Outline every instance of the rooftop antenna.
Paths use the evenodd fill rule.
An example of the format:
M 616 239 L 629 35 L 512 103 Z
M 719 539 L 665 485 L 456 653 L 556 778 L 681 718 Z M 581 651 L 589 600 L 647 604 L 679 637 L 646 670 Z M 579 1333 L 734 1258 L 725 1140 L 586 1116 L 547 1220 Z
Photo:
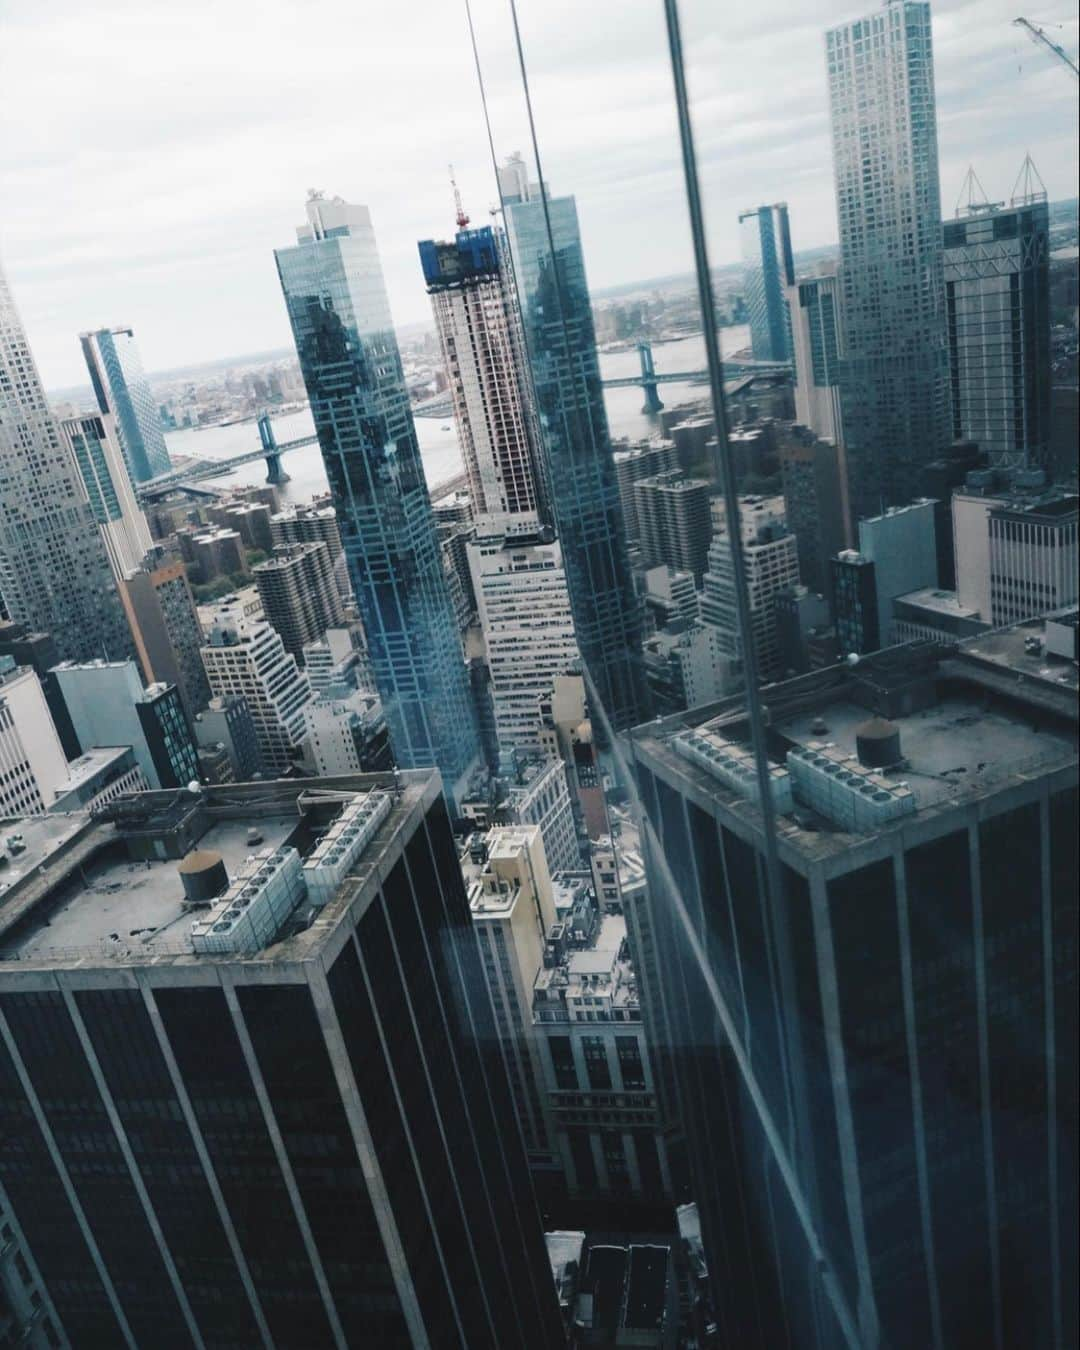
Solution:
M 464 230 L 468 225 L 470 219 L 464 210 L 460 191 L 456 182 L 453 165 L 449 164 L 449 171 L 450 182 L 453 189 L 456 212 L 456 222 L 459 229 Z
M 1047 194 L 1044 182 L 1038 172 L 1029 153 L 1027 153 L 1013 187 L 1010 202 L 1011 206 L 1024 205 L 1047 200 Z
M 963 212 L 972 213 L 983 208 L 988 208 L 990 204 L 984 189 L 974 170 L 973 166 L 969 166 L 966 174 L 956 203 L 955 214 L 959 217 Z

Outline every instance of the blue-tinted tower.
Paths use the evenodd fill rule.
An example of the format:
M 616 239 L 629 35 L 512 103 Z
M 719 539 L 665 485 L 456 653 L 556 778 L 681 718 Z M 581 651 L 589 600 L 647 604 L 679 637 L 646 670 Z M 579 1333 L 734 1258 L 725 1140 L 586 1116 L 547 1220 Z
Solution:
M 594 726 L 602 743 L 605 719 L 616 732 L 644 720 L 649 712 L 641 652 L 642 620 L 628 561 L 625 532 L 604 401 L 575 200 L 570 196 L 543 199 L 539 185 L 526 182 L 518 159 L 499 172 L 505 227 L 512 256 L 556 527 L 562 543 L 569 595 L 577 640 L 590 688 Z
M 140 483 L 171 470 L 171 465 L 155 402 L 132 331 L 124 327 L 81 334 L 80 340 L 99 410 L 113 415 L 128 471 L 133 482 Z
M 481 755 L 459 635 L 443 569 L 425 478 L 368 208 L 313 194 L 307 205 L 308 224 L 298 229 L 298 245 L 275 251 L 278 270 L 377 685 L 391 735 L 396 762 L 401 768 L 439 767 L 448 794 Z
M 785 288 L 794 284 L 794 269 L 787 206 L 783 202 L 742 212 L 739 217 L 740 234 L 744 265 L 744 285 L 754 359 L 787 362 L 792 357 L 790 327 Z

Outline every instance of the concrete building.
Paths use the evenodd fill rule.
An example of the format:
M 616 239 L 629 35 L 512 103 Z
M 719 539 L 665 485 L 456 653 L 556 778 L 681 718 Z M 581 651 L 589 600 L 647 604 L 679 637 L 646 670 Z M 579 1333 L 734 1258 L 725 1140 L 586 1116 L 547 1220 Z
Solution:
M 784 202 L 740 212 L 738 220 L 744 266 L 743 285 L 754 359 L 769 361 L 786 361 L 791 359 L 791 325 L 785 293 L 794 283 L 794 268 L 787 207 Z
M 629 547 L 634 548 L 640 541 L 640 527 L 635 489 L 635 483 L 658 474 L 678 471 L 680 466 L 678 454 L 674 442 L 657 439 L 643 442 L 614 441 L 613 459 L 620 503 Z
M 638 545 L 645 567 L 666 566 L 692 575 L 698 585 L 707 565 L 708 551 L 712 533 L 709 483 L 705 480 L 684 478 L 676 471 L 641 479 L 634 485 L 639 530 Z
M 181 555 L 187 565 L 192 579 L 201 584 L 207 584 L 221 576 L 239 576 L 247 574 L 249 570 L 244 546 L 240 534 L 235 530 L 214 527 L 210 528 L 190 527 L 176 531 Z
M 200 654 L 203 636 L 184 563 L 177 561 L 134 570 L 120 580 L 118 587 L 145 683 L 168 683 L 176 685 L 190 720 L 208 703 L 210 692 Z
M 508 821 L 521 825 L 536 824 L 540 830 L 550 871 L 580 867 L 580 852 L 566 769 L 561 760 L 541 761 L 528 762 L 510 783 L 506 798 Z
M 206 707 L 194 718 L 193 727 L 198 746 L 210 750 L 223 746 L 231 766 L 233 781 L 246 782 L 263 775 L 264 771 L 257 729 L 246 699 L 242 694 L 232 693 L 211 698 Z
M 775 623 L 778 647 L 778 663 L 784 676 L 804 673 L 810 669 L 809 642 L 811 635 L 827 627 L 830 621 L 829 606 L 822 595 L 816 594 L 803 585 L 798 584 L 777 593 L 774 602 Z
M 212 505 L 204 509 L 207 519 L 222 528 L 235 530 L 239 535 L 245 549 L 269 552 L 274 548 L 271 529 L 272 508 L 268 503 L 261 501 L 228 498 L 219 504 Z
M 331 685 L 304 707 L 305 758 L 315 776 L 331 776 L 343 773 L 382 771 L 393 767 L 385 719 L 377 695 L 370 691 L 357 689 L 346 685 Z
M 132 482 L 137 484 L 170 471 L 171 465 L 155 402 L 131 328 L 115 328 L 80 334 L 80 342 L 100 413 L 110 415 L 114 420 L 121 448 Z
M 10 620 L 0 621 L 0 658 L 11 657 L 16 666 L 26 666 L 34 670 L 38 676 L 47 705 L 66 757 L 70 760 L 80 755 L 80 747 L 69 717 L 63 698 L 55 679 L 50 672 L 60 659 L 57 646 L 50 634 L 26 632 L 21 624 Z
M 731 685 L 724 678 L 724 651 L 717 627 L 707 623 L 688 623 L 677 618 L 645 639 L 643 646 L 646 673 L 656 713 L 664 715 L 721 698 Z
M 560 542 L 548 532 L 477 537 L 468 544 L 468 559 L 491 680 L 496 736 L 501 751 L 539 749 L 538 699 L 550 688 L 552 678 L 573 662 L 578 654 Z
M 0 423 L 0 475 L 3 479 L 3 509 L 0 513 L 0 608 L 6 618 L 21 624 L 25 632 L 50 634 L 62 658 L 84 659 L 107 652 L 115 658 L 129 653 L 130 637 L 114 584 L 111 563 L 77 470 L 50 410 L 26 335 L 5 278 L 0 270 L 0 384 L 3 388 L 4 411 Z
M 953 437 L 976 442 L 995 468 L 1048 468 L 1052 366 L 1050 328 L 1049 209 L 1044 189 L 1013 198 L 1010 203 L 975 203 L 957 210 L 956 219 L 944 222 L 944 278 L 948 327 Z
M 596 839 L 608 829 L 602 774 L 589 716 L 583 676 L 579 668 L 573 668 L 554 676 L 551 690 L 540 700 L 541 746 L 545 757 L 561 760 L 565 768 L 572 797 L 576 802 L 577 812 L 590 839 Z
M 784 1344 L 795 1326 L 802 1346 L 1046 1344 L 1074 1318 L 1077 1238 L 1075 1082 L 1077 675 L 1073 662 L 1028 651 L 1044 627 L 1037 621 L 946 648 L 915 644 L 780 684 L 764 694 L 777 829 L 766 839 L 745 709 L 708 709 L 636 730 L 632 742 L 649 880 L 646 897 L 656 955 L 654 981 L 642 984 L 642 1001 L 660 1006 L 683 1110 L 691 1177 L 718 1320 L 731 1344 L 762 1350 Z M 765 890 L 766 848 L 777 853 L 780 888 Z
M 893 607 L 892 636 L 897 643 L 927 640 L 954 644 L 989 629 L 989 623 L 982 621 L 978 613 L 960 602 L 955 591 L 929 587 L 894 598 Z
M 290 506 L 272 515 L 269 522 L 271 546 L 275 551 L 301 544 L 316 542 L 325 543 L 334 563 L 342 553 L 342 546 L 336 511 L 332 505 L 311 504 L 306 506 Z
M 122 795 L 147 790 L 150 786 L 135 758 L 135 752 L 130 746 L 91 748 L 68 763 L 66 780 L 58 786 L 49 812 L 57 815 L 92 811 Z
M 147 783 L 154 789 L 183 787 L 199 779 L 196 748 L 179 693 L 175 685 L 153 684 L 144 689 L 137 667 L 133 661 L 107 662 L 101 660 L 82 664 L 66 662 L 53 669 L 82 749 L 130 746 Z
M 267 620 L 279 634 L 287 651 L 301 660 L 305 644 L 321 639 L 329 628 L 340 627 L 344 621 L 344 613 L 334 581 L 332 562 L 327 545 L 322 541 L 289 546 L 253 568 L 253 574 Z
M 58 792 L 69 777 L 68 763 L 36 673 L 30 667 L 17 667 L 9 656 L 0 659 L 0 816 L 17 816 L 43 813 L 51 807 Z
M 812 590 L 822 594 L 828 589 L 829 559 L 850 545 L 852 541 L 845 453 L 838 443 L 820 438 L 803 426 L 796 425 L 784 430 L 780 439 L 779 454 L 785 518 L 796 539 L 801 581 Z
M 935 533 L 936 503 L 921 498 L 904 507 L 890 508 L 883 515 L 860 519 L 858 523 L 858 553 L 873 564 L 877 616 L 881 645 L 889 645 L 893 640 L 893 604 L 897 596 L 937 585 L 937 553 Z
M 490 1005 L 438 778 L 425 772 L 205 788 L 200 794 L 150 793 L 119 799 L 100 817 L 24 824 L 26 866 L 0 912 L 0 1135 L 22 1141 L 16 1166 L 4 1165 L 3 1190 L 71 1347 L 255 1345 L 330 1350 L 334 1347 L 444 1345 L 450 1350 L 555 1350 L 565 1342 L 503 1061 L 495 1052 Z M 408 962 L 393 956 L 414 943 Z
M 265 619 L 244 618 L 236 606 L 226 603 L 218 607 L 201 654 L 213 696 L 243 695 L 254 724 L 263 771 L 276 777 L 287 772 L 304 738 L 304 706 L 315 697 L 306 676 L 285 648 L 281 638 Z
M 689 624 L 696 622 L 699 616 L 699 598 L 693 575 L 687 572 L 677 571 L 667 565 L 647 569 L 644 574 L 644 600 L 651 627 L 662 628 L 672 621 L 677 619 Z
M 419 245 L 421 264 L 432 306 L 459 435 L 472 513 L 481 534 L 506 529 L 506 517 L 519 517 L 536 526 L 550 508 L 543 500 L 538 427 L 528 389 L 528 370 L 519 307 L 504 236 L 490 225 L 466 230 L 466 217 L 459 216 L 460 228 L 453 241 L 423 240 Z
M 76 464 L 94 517 L 99 526 L 116 582 L 120 584 L 125 575 L 142 566 L 152 541 L 146 519 L 136 500 L 113 420 L 109 414 L 82 414 L 59 420 L 60 433 Z
M 842 289 L 839 277 L 833 274 L 798 278 L 786 293 L 792 335 L 795 411 L 797 421 L 819 437 L 839 445 L 843 444 L 843 427 L 840 392 L 840 364 L 843 357 Z

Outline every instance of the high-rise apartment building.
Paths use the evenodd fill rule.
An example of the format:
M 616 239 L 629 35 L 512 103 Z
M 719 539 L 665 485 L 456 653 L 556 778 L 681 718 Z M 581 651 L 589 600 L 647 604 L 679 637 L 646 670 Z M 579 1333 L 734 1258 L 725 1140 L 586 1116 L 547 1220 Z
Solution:
M 332 506 L 312 504 L 304 506 L 291 506 L 273 514 L 269 522 L 271 545 L 275 551 L 295 545 L 320 541 L 326 544 L 332 560 L 336 562 L 342 551 L 342 546 L 336 511 Z
M 563 551 L 576 636 L 586 678 L 598 741 L 644 716 L 647 702 L 641 654 L 642 618 L 632 581 L 603 394 L 575 198 L 549 196 L 528 179 L 523 162 L 517 157 L 498 172 L 504 221 L 511 252 L 541 432 L 547 479 L 551 482 L 553 516 Z
M 324 795 L 287 783 L 207 787 L 198 795 L 150 792 L 121 799 L 74 834 L 25 837 L 40 867 L 8 891 L 0 927 L 0 1184 L 71 1347 L 273 1346 L 276 1350 L 415 1350 L 557 1350 L 565 1338 L 448 819 L 436 774 L 337 777 Z
M 971 205 L 944 223 L 944 273 L 949 352 L 953 437 L 974 441 L 996 468 L 1046 467 L 1048 461 L 1052 364 L 1050 344 L 1049 211 L 1045 191 L 1013 199 L 1010 204 Z
M 176 684 L 190 720 L 208 703 L 210 693 L 200 652 L 203 644 L 203 635 L 184 564 L 178 561 L 141 568 L 124 577 L 119 584 L 120 597 L 127 615 L 139 662 L 145 682 Z
M 665 565 L 675 570 L 690 574 L 698 584 L 706 568 L 712 532 L 710 485 L 705 480 L 687 478 L 675 471 L 643 479 L 634 484 L 639 535 L 639 546 L 643 563 L 648 567 Z
M 799 278 L 786 292 L 791 329 L 795 408 L 796 420 L 819 436 L 839 444 L 844 440 L 840 388 L 840 370 L 844 352 L 841 313 L 841 284 L 837 273 Z
M 130 636 L 117 594 L 106 550 L 73 460 L 50 411 L 30 348 L 4 275 L 0 271 L 0 474 L 4 478 L 0 499 L 0 592 L 7 615 L 30 631 L 50 634 L 63 657 L 79 659 L 106 653 L 117 658 L 130 650 Z
M 304 738 L 304 707 L 314 696 L 311 686 L 291 653 L 287 652 L 279 634 L 263 617 L 245 617 L 227 602 L 216 607 L 201 655 L 213 696 L 243 695 L 255 727 L 263 771 L 275 777 L 287 772 Z
M 460 229 L 452 242 L 422 241 L 419 245 L 420 258 L 436 324 L 459 435 L 472 510 L 481 532 L 508 527 L 502 517 L 524 517 L 535 526 L 544 510 L 540 489 L 538 432 L 530 401 L 520 314 L 504 239 L 490 225 L 476 229 Z
M 539 699 L 550 689 L 553 678 L 578 658 L 567 586 L 565 565 L 560 542 L 547 531 L 537 530 L 530 534 L 481 535 L 468 543 L 468 558 L 490 673 L 496 736 L 501 751 L 540 749 Z
M 449 794 L 481 755 L 457 626 L 451 605 L 368 208 L 313 194 L 306 205 L 307 223 L 298 229 L 298 245 L 275 250 L 278 270 L 322 452 L 351 579 L 397 764 L 404 768 L 438 765 Z
M 766 846 L 745 712 L 735 708 L 710 721 L 694 715 L 636 730 L 631 745 L 642 803 L 655 978 L 642 984 L 642 999 L 659 1006 L 678 1086 L 692 1179 L 723 1343 L 752 1350 L 777 1347 L 1064 1345 L 1076 1324 L 1077 1198 L 1076 1052 L 1077 719 L 1075 663 L 1027 650 L 1040 622 L 943 649 L 914 643 L 765 691 L 779 867 L 777 891 L 763 889 Z
M 99 412 L 113 416 L 124 457 L 132 482 L 141 483 L 157 475 L 169 472 L 171 465 L 154 397 L 131 328 L 99 329 L 81 335 L 80 340 Z
M 940 455 L 949 441 L 949 403 L 938 158 L 930 6 L 927 0 L 893 0 L 861 19 L 838 26 L 825 35 L 840 246 L 844 350 L 841 381 L 842 433 L 847 452 L 854 516 L 878 514 L 886 505 L 902 505 L 918 494 L 922 466 Z
M 634 444 L 624 441 L 615 441 L 614 460 L 616 477 L 628 544 L 632 548 L 639 542 L 640 530 L 635 489 L 636 483 L 642 479 L 677 470 L 680 466 L 677 448 L 673 441 L 659 439 Z
M 78 469 L 93 515 L 99 526 L 118 587 L 127 574 L 140 567 L 152 545 L 151 535 L 144 515 L 137 503 L 112 419 L 108 414 L 82 414 L 75 417 L 59 419 L 60 430 Z
M 332 562 L 327 545 L 322 542 L 311 542 L 276 550 L 273 556 L 253 568 L 253 574 L 267 619 L 280 635 L 287 651 L 301 659 L 305 644 L 321 639 L 329 628 L 338 627 L 344 622 L 342 606 L 334 581 Z
M 791 318 L 788 312 L 787 289 L 795 283 L 787 204 L 778 203 L 741 212 L 738 218 L 744 268 L 745 301 L 748 313 L 753 357 L 758 360 L 787 361 L 791 359 Z

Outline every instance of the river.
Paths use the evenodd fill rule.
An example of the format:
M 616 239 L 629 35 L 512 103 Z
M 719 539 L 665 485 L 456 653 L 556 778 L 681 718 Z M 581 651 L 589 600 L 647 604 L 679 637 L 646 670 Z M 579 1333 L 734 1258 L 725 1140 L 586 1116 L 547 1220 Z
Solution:
M 189 455 L 208 459 L 225 458 L 257 447 L 258 431 L 254 421 L 221 427 L 182 430 L 165 434 L 170 455 Z M 452 417 L 414 419 L 427 479 L 432 491 L 462 471 L 461 456 Z M 642 390 L 634 386 L 605 390 L 605 402 L 612 436 L 638 439 L 652 435 L 660 428 L 658 416 L 642 412 Z M 285 502 L 302 503 L 327 490 L 325 471 L 317 444 L 288 453 L 282 462 L 291 479 L 278 491 Z M 658 343 L 653 348 L 656 371 L 697 371 L 705 367 L 704 343 L 700 334 L 668 343 Z M 310 412 L 306 409 L 273 419 L 275 435 L 279 443 L 314 434 Z M 624 352 L 600 353 L 601 372 L 606 379 L 634 375 L 641 369 L 636 348 Z M 660 397 L 668 407 L 707 396 L 704 385 L 679 382 L 659 385 Z M 265 466 L 262 460 L 241 467 L 228 477 L 209 480 L 209 486 L 247 486 L 265 482 Z M 748 344 L 749 337 L 746 325 L 721 329 L 722 351 L 728 356 Z

